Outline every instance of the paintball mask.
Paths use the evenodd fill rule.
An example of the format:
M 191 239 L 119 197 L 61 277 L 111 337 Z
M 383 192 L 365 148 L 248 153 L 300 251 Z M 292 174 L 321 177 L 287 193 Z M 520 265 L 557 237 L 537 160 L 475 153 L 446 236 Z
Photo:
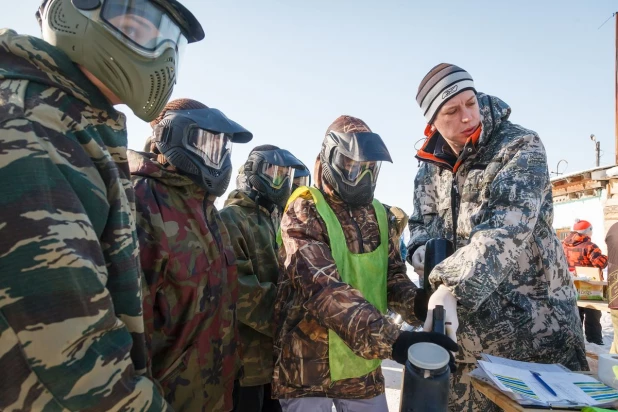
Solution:
M 304 166 L 302 162 L 285 149 L 274 148 L 270 150 L 255 150 L 251 152 L 245 164 L 244 172 L 251 187 L 271 202 L 282 208 L 284 207 L 291 193 L 292 183 L 295 169 L 299 169 Z
M 132 109 L 136 116 L 145 121 L 153 120 L 162 110 L 171 95 L 177 76 L 180 58 L 185 45 L 203 39 L 204 35 L 203 29 L 191 12 L 175 0 L 45 0 L 36 15 L 41 25 L 43 39 L 62 50 L 76 63 L 84 67 L 111 90 L 121 101 Z
M 343 133 L 330 131 L 324 139 L 320 156 L 323 172 L 323 178 L 338 194 L 345 202 L 353 206 L 366 206 L 372 202 L 382 160 L 392 162 L 389 152 L 379 135 L 371 132 Z
M 160 151 L 173 166 L 211 194 L 219 196 L 225 193 L 230 182 L 232 171 L 231 157 L 232 143 L 247 143 L 254 137 L 251 133 L 238 124 L 229 119 L 217 109 L 205 108 L 206 109 L 168 111 L 162 120 L 154 127 L 152 140 Z
M 303 169 L 294 169 L 294 176 L 292 186 L 292 192 L 293 192 L 300 187 L 305 186 L 311 186 L 311 175 L 309 170 L 303 163 Z

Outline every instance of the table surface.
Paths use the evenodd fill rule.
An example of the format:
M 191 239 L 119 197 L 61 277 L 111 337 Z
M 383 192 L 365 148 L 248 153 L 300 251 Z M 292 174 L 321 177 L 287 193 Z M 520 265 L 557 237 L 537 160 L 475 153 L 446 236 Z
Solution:
M 578 307 L 585 308 L 590 308 L 595 309 L 606 312 L 610 312 L 610 309 L 608 307 L 608 302 L 606 301 L 583 300 L 582 300 L 578 300 L 577 303 Z
M 473 387 L 482 393 L 495 404 L 500 407 L 506 412 L 547 412 L 548 408 L 523 407 L 493 386 L 475 378 L 472 378 L 472 383 Z M 580 410 L 581 408 L 576 409 L 550 409 L 553 411 L 571 412 L 575 410 Z

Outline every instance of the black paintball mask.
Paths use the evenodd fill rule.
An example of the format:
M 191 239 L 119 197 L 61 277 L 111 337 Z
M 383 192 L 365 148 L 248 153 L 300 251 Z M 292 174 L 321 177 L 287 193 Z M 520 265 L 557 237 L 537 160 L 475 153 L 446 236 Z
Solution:
M 253 139 L 253 135 L 243 127 L 228 118 L 219 110 L 210 108 L 185 110 L 168 111 L 163 119 L 154 127 L 152 140 L 158 149 L 173 166 L 181 173 L 189 177 L 198 185 L 203 188 L 210 194 L 220 196 L 224 194 L 230 182 L 232 171 L 231 155 L 232 143 L 246 143 Z
M 276 148 L 268 150 L 255 150 L 251 152 L 244 166 L 244 173 L 250 186 L 262 196 L 274 204 L 281 208 L 285 207 L 286 202 L 290 196 L 295 169 L 300 169 L 304 166 L 302 162 L 285 149 Z
M 303 169 L 295 169 L 294 174 L 292 185 L 292 193 L 300 187 L 305 186 L 309 187 L 311 184 L 311 175 L 309 169 L 303 164 Z
M 393 162 L 386 146 L 379 135 L 371 132 L 343 133 L 331 131 L 325 137 L 320 155 L 323 179 L 331 186 L 344 202 L 352 206 L 365 206 L 370 204 L 373 200 L 375 188 L 382 161 Z

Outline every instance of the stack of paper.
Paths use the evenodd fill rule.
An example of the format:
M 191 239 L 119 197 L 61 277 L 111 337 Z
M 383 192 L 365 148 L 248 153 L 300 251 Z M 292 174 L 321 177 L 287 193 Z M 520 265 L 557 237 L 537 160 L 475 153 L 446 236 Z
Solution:
M 529 405 L 555 407 L 611 406 L 618 401 L 618 391 L 600 382 L 591 376 L 579 373 L 570 372 L 564 366 L 557 364 L 549 365 L 515 361 L 503 358 L 487 355 L 482 355 L 483 360 L 478 361 L 479 368 L 473 371 L 470 375 L 493 385 L 501 391 L 522 405 Z

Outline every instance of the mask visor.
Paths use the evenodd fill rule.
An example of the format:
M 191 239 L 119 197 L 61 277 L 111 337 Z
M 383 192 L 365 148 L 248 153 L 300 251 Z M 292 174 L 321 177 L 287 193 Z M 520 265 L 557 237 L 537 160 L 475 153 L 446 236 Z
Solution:
M 294 169 L 291 167 L 274 165 L 267 162 L 263 162 L 261 171 L 261 175 L 265 177 L 269 181 L 272 188 L 276 189 L 280 189 L 287 184 L 291 188 L 293 178 Z
M 356 161 L 336 151 L 334 155 L 333 165 L 340 173 L 343 179 L 351 186 L 356 186 L 363 178 L 367 173 L 371 174 L 371 179 L 374 184 L 377 180 L 381 164 L 381 161 Z
M 204 159 L 205 163 L 209 166 L 216 169 L 220 169 L 227 156 L 231 155 L 232 149 L 232 143 L 227 134 L 223 133 L 215 133 L 195 127 L 188 132 L 185 145 L 188 149 Z
M 177 63 L 187 42 L 179 27 L 170 17 L 167 13 L 148 0 L 106 0 L 103 5 L 101 12 L 101 18 L 111 32 L 126 45 L 141 55 L 150 58 L 156 58 L 169 48 L 176 50 Z

